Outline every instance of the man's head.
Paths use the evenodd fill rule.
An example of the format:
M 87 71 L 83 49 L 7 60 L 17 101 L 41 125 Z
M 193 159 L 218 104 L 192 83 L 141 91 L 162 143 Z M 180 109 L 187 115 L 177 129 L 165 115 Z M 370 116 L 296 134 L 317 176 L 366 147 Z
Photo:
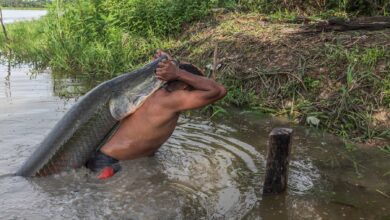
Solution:
M 193 88 L 187 84 L 181 81 L 177 80 L 172 80 L 174 81 L 169 81 L 167 84 L 167 88 L 169 91 L 182 90 L 192 90 Z M 179 66 L 179 68 L 195 75 L 204 76 L 203 72 L 200 69 L 193 65 L 189 63 L 180 63 Z

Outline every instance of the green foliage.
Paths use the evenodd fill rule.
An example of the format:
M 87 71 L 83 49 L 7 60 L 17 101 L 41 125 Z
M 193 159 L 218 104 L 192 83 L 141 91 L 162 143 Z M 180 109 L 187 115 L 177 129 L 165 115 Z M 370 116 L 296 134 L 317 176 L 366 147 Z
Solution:
M 274 21 L 281 21 L 294 22 L 298 16 L 298 13 L 294 11 L 290 11 L 286 9 L 280 9 L 269 15 L 269 18 Z
M 251 108 L 255 104 L 257 100 L 256 95 L 254 90 L 246 88 L 242 82 L 235 80 L 231 81 L 225 81 L 225 85 L 229 91 L 225 97 L 222 101 L 223 104 L 228 105 L 226 104 L 233 105 L 236 107 L 247 107 Z
M 180 33 L 183 24 L 190 22 L 206 15 L 214 3 L 212 1 L 196 0 L 151 0 L 147 1 L 141 0 L 133 0 L 129 1 L 117 0 L 108 0 L 103 3 L 106 13 L 106 18 L 109 24 L 117 26 L 128 32 L 134 33 L 143 36 L 157 35 L 158 36 L 174 35 Z
M 354 144 L 347 140 L 343 140 L 345 149 L 350 152 L 353 151 L 357 150 L 356 149 L 356 146 Z
M 11 60 L 23 61 L 38 64 L 36 63 L 41 63 L 48 59 L 43 51 L 45 50 L 46 46 L 45 42 L 45 38 L 43 38 L 43 33 L 45 28 L 44 23 L 45 25 L 45 20 L 40 20 L 33 22 L 20 22 L 13 24 L 7 25 L 8 36 L 10 40 L 7 46 L 4 36 L 4 34 L 0 34 L 0 47 L 3 48 L 1 52 L 4 56 L 4 54 L 8 55 Z M 10 48 L 13 54 L 8 54 L 8 49 L 6 48 Z
M 220 105 L 219 101 L 218 103 L 211 104 L 206 106 L 200 110 L 200 113 L 204 114 L 209 115 L 209 119 L 210 118 L 220 117 L 228 114 L 228 113 L 224 107 Z
M 388 90 L 389 87 L 388 74 L 385 75 L 386 69 L 381 70 L 377 68 L 389 67 L 390 53 L 386 48 L 381 46 L 365 47 L 357 47 L 347 48 L 337 44 L 333 45 L 327 45 L 325 55 L 330 66 L 333 69 L 344 67 L 344 76 L 341 80 L 341 85 L 331 99 L 323 100 L 321 105 L 325 108 L 334 110 L 327 113 L 326 119 L 323 126 L 332 128 L 337 134 L 346 138 L 357 137 L 358 140 L 374 138 L 389 135 L 385 132 L 380 132 L 373 127 L 374 122 L 372 115 L 374 109 L 378 109 L 384 104 L 388 106 L 389 101 Z
M 158 48 L 166 48 L 172 45 L 171 37 L 178 35 L 182 31 L 182 26 L 208 14 L 211 8 L 231 4 L 232 1 L 205 0 L 152 0 L 148 1 L 134 0 L 79 0 L 67 1 L 55 0 L 48 8 L 48 15 L 39 22 L 30 22 L 24 24 L 31 24 L 31 27 L 20 23 L 14 24 L 10 30 L 14 57 L 21 61 L 30 61 L 39 55 L 37 61 L 43 64 L 47 64 L 55 71 L 85 74 L 107 78 L 122 72 L 128 71 L 142 64 Z
M 380 148 L 381 150 L 382 151 L 388 154 L 389 156 L 390 154 L 390 145 L 386 145 L 386 146 Z M 387 173 L 390 174 L 390 172 Z

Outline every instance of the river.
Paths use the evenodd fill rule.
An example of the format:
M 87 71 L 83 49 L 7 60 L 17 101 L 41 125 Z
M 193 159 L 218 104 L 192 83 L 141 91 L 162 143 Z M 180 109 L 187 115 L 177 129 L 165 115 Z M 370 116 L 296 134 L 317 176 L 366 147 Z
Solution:
M 172 136 L 159 150 L 154 157 L 121 162 L 123 170 L 107 181 L 98 181 L 84 168 L 46 178 L 26 178 L 11 176 L 31 154 L 37 145 L 64 114 L 90 86 L 88 80 L 53 77 L 49 70 L 38 72 L 34 71 L 27 65 L 11 67 L 0 65 L 0 219 L 273 219 L 277 220 L 292 219 L 388 219 L 390 215 L 390 157 L 376 149 L 365 149 L 347 150 L 342 140 L 312 128 L 302 127 L 285 120 L 233 109 L 224 117 L 210 118 L 195 114 L 188 115 L 184 114 L 180 117 L 179 124 Z M 264 179 L 265 159 L 268 134 L 275 127 L 290 127 L 294 129 L 292 157 L 289 171 L 288 190 L 280 196 L 263 197 L 261 191 Z
M 47 11 L 45 10 L 20 10 L 4 9 L 6 10 L 2 10 L 3 16 L 3 20 L 5 24 L 19 21 L 23 21 L 37 19 L 45 15 L 46 15 Z

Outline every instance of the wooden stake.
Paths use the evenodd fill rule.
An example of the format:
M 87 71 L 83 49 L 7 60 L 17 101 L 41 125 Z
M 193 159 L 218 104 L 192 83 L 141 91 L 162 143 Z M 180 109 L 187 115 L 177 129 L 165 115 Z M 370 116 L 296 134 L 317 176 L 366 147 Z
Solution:
M 287 187 L 289 159 L 291 150 L 291 139 L 293 130 L 288 128 L 276 128 L 272 130 L 269 136 L 269 143 L 267 156 L 266 173 L 263 189 L 263 195 L 272 195 L 281 193 L 285 191 Z

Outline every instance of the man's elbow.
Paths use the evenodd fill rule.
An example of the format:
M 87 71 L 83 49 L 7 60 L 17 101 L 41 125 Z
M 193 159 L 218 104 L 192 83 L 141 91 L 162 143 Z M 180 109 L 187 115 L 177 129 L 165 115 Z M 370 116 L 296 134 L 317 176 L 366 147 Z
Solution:
M 226 96 L 227 92 L 226 88 L 224 86 L 220 85 L 218 86 L 219 88 L 219 98 L 217 99 L 220 99 Z
M 227 92 L 226 88 L 225 87 L 221 85 L 217 85 L 214 89 L 214 93 L 213 91 L 214 95 L 213 98 L 215 101 L 221 99 L 225 96 L 226 96 Z
M 204 98 L 208 100 L 207 102 L 214 102 L 218 100 L 223 98 L 227 93 L 227 91 L 224 86 L 220 85 L 214 85 L 206 94 L 208 95 Z

